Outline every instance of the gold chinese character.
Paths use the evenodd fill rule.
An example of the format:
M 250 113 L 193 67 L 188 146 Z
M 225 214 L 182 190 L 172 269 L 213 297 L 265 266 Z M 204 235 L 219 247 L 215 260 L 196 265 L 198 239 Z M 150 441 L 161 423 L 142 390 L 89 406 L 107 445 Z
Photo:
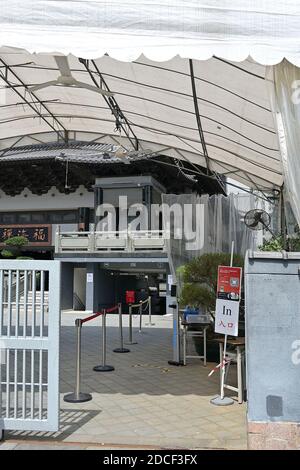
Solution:
M 45 241 L 46 238 L 45 229 L 40 229 L 36 228 L 33 237 L 35 241 Z
M 13 230 L 10 228 L 6 228 L 3 230 L 2 239 L 6 240 L 12 237 L 13 233 Z
M 24 229 L 19 229 L 18 232 L 18 236 L 22 236 L 26 238 L 28 238 L 27 231 Z

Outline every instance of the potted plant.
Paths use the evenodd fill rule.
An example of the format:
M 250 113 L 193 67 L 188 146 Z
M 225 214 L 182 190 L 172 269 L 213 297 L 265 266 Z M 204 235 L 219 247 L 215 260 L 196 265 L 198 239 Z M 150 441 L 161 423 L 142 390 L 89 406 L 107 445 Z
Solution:
M 219 357 L 218 344 L 211 340 L 215 337 L 213 320 L 216 300 L 218 269 L 218 266 L 222 265 L 225 266 L 230 264 L 230 254 L 224 253 L 206 253 L 194 259 L 185 265 L 180 267 L 178 271 L 179 282 L 181 289 L 179 301 L 181 307 L 190 306 L 198 308 L 210 314 L 212 319 L 212 323 L 208 329 L 207 334 L 207 359 L 210 361 L 219 362 Z M 198 337 L 193 337 L 196 350 L 199 355 L 203 355 L 203 339 Z M 234 266 L 242 267 L 244 263 L 243 258 L 239 255 L 234 255 L 233 262 Z
M 1 254 L 3 258 L 12 259 L 32 259 L 32 258 L 21 256 L 22 251 L 23 247 L 27 245 L 28 244 L 28 240 L 26 237 L 22 236 L 14 236 L 4 241 L 5 247 L 1 252 Z

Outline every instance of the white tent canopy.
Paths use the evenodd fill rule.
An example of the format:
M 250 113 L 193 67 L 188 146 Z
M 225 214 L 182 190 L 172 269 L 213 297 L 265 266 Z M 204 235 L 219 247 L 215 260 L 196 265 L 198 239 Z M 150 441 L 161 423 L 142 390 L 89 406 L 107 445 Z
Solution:
M 103 79 L 108 88 L 115 93 L 114 99 L 126 120 L 123 125 L 128 129 L 129 140 L 123 130 L 120 135 L 115 130 L 115 118 L 107 100 L 97 93 L 77 87 L 50 86 L 32 93 L 29 87 L 55 79 L 60 75 L 54 56 L 40 54 L 32 55 L 25 51 L 0 47 L 1 86 L 7 87 L 2 94 L 5 99 L 1 106 L 0 129 L 0 149 L 4 150 L 13 145 L 22 145 L 63 139 L 67 130 L 69 139 L 115 143 L 121 142 L 129 150 L 138 142 L 140 150 L 148 150 L 191 162 L 233 178 L 252 187 L 267 189 L 278 188 L 282 183 L 282 173 L 276 133 L 268 96 L 265 68 L 249 59 L 238 65 L 218 58 L 192 62 L 197 101 L 208 157 L 206 159 L 200 139 L 192 87 L 190 60 L 177 57 L 165 63 L 153 62 L 143 56 L 131 63 L 120 62 L 107 56 L 84 64 L 74 56 L 69 56 L 68 60 L 74 78 L 91 85 L 100 84 Z
M 151 0 L 132 0 L 128 1 L 110 0 L 53 1 L 49 0 L 1 0 L 0 19 L 0 44 L 24 48 L 32 52 L 49 52 L 58 51 L 66 55 L 70 53 L 87 58 L 98 58 L 107 53 L 112 57 L 125 61 L 134 61 L 143 53 L 150 59 L 158 61 L 168 60 L 177 55 L 203 60 L 215 55 L 234 61 L 244 61 L 249 55 L 257 62 L 271 65 L 279 62 L 285 57 L 294 64 L 300 65 L 299 32 L 300 5 L 298 0 L 162 0 L 155 2 Z
M 294 64 L 300 64 L 300 50 L 298 46 L 300 7 L 298 0 L 222 0 L 191 1 L 163 0 L 158 2 L 133 0 L 129 2 L 109 1 L 31 1 L 3 0 L 0 6 L 0 86 L 4 87 L 1 93 L 0 116 L 0 151 L 5 152 L 9 147 L 68 138 L 77 140 L 121 143 L 128 148 L 137 147 L 198 164 L 235 179 L 251 187 L 269 190 L 282 186 L 282 168 L 274 117 L 270 107 L 266 66 L 278 63 L 285 57 Z M 115 130 L 115 118 L 111 104 L 100 95 L 81 88 L 52 86 L 31 93 L 30 86 L 57 79 L 59 72 L 54 53 L 68 54 L 72 75 L 82 82 L 98 86 L 105 84 L 114 94 L 114 104 L 125 118 L 121 136 Z M 199 131 L 199 118 L 203 131 L 205 150 Z M 94 59 L 82 64 L 78 57 Z M 195 88 L 191 77 L 191 64 L 193 68 Z

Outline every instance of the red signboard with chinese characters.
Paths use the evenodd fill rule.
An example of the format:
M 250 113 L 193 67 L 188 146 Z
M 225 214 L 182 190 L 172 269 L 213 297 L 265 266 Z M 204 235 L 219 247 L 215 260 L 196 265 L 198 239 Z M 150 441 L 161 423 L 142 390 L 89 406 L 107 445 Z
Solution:
M 40 224 L 38 225 L 0 225 L 0 244 L 4 244 L 7 239 L 17 236 L 25 236 L 28 240 L 28 246 L 51 246 L 52 230 L 52 226 L 48 224 Z
M 236 301 L 240 301 L 241 290 L 242 268 L 238 267 L 220 266 L 218 268 L 217 298 L 219 299 Z
M 238 336 L 239 310 L 241 292 L 242 268 L 238 267 L 220 266 L 218 268 L 217 299 L 216 298 L 215 320 L 215 332 L 220 333 L 225 335 Z
M 135 291 L 133 290 L 127 290 L 125 294 L 126 304 L 134 304 L 135 300 Z

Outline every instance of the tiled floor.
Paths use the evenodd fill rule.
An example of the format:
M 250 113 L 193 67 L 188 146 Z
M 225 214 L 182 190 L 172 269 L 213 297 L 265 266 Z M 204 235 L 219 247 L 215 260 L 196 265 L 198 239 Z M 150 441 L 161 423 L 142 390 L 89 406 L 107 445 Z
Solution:
M 246 448 L 245 405 L 239 405 L 235 402 L 232 406 L 218 407 L 210 404 L 210 399 L 219 392 L 219 378 L 217 373 L 208 379 L 208 373 L 213 364 L 204 367 L 200 361 L 190 360 L 186 367 L 169 366 L 168 361 L 171 357 L 171 331 L 172 323 L 170 317 L 154 317 L 155 327 L 144 327 L 142 335 L 135 328 L 134 335 L 139 344 L 129 346 L 132 352 L 125 354 L 112 353 L 113 348 L 118 346 L 117 318 L 112 314 L 108 319 L 107 339 L 108 343 L 108 364 L 115 366 L 115 371 L 107 373 L 96 373 L 91 369 L 100 362 L 100 323 L 97 318 L 92 324 L 84 324 L 82 334 L 82 391 L 92 393 L 93 401 L 76 405 L 63 402 L 63 394 L 73 391 L 75 379 L 75 347 L 74 314 L 64 313 L 62 317 L 61 344 L 61 430 L 57 433 L 8 432 L 5 446 L 26 445 L 26 441 L 39 441 L 41 445 L 75 445 L 80 442 L 90 449 L 95 445 L 140 447 L 147 446 L 158 448 Z M 127 338 L 128 331 L 125 327 L 124 334 Z

